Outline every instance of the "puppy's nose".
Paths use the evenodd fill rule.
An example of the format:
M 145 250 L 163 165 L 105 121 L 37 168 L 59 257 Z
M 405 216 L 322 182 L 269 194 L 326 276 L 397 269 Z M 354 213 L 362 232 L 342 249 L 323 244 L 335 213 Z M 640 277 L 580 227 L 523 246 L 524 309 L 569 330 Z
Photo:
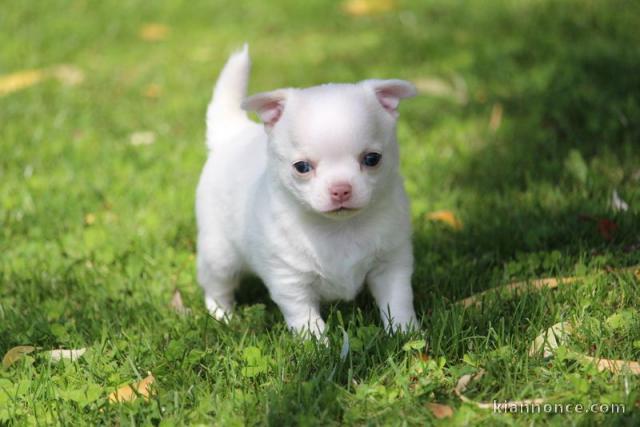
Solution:
M 352 191 L 352 186 L 348 183 L 341 182 L 343 183 L 337 183 L 330 186 L 329 190 L 332 201 L 340 203 L 348 201 L 351 197 Z

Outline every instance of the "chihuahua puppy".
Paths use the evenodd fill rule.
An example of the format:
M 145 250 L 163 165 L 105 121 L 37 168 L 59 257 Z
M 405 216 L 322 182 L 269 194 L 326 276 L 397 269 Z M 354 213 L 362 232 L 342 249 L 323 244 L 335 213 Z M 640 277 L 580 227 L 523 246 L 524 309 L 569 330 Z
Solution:
M 248 48 L 246 44 L 242 50 L 232 55 L 219 76 L 207 114 L 207 143 L 209 154 L 197 188 L 196 209 L 198 227 L 197 260 L 198 281 L 204 290 L 206 307 L 218 320 L 230 317 L 240 277 L 246 273 L 253 273 L 262 279 L 291 330 L 321 337 L 326 326 L 320 314 L 320 302 L 353 299 L 366 283 L 378 305 L 384 326 L 388 331 L 407 330 L 418 325 L 414 311 L 411 278 L 413 267 L 409 205 L 399 170 L 399 150 L 395 135 L 399 100 L 416 95 L 415 86 L 403 80 L 367 80 L 354 84 L 328 84 L 302 89 L 288 88 L 246 97 L 250 66 Z M 245 111 L 256 112 L 264 125 L 250 121 Z

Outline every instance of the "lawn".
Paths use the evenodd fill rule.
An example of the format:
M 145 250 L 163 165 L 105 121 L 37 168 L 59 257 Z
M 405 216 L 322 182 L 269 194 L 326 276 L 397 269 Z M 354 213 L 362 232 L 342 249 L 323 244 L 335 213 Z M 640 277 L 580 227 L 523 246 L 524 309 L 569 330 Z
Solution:
M 585 357 L 640 361 L 640 275 L 624 268 L 640 264 L 640 2 L 620 0 L 425 1 L 374 0 L 343 3 L 324 1 L 103 1 L 91 0 L 3 1 L 0 11 L 0 357 L 16 345 L 30 345 L 38 348 L 0 371 L 0 425 L 340 425 L 425 425 L 441 423 L 493 425 L 640 424 L 640 377 L 627 369 L 601 371 Z M 204 115 L 215 78 L 230 52 L 248 40 L 254 65 L 250 91 L 372 78 L 402 78 L 414 81 L 422 95 L 403 103 L 398 127 L 403 173 L 412 202 L 416 267 L 413 281 L 421 331 L 391 337 L 382 330 L 373 301 L 365 292 L 355 302 L 326 306 L 329 346 L 292 337 L 263 286 L 256 279 L 244 283 L 233 320 L 226 326 L 208 316 L 195 275 L 194 190 L 205 158 Z M 624 413 L 498 414 L 475 403 L 540 398 L 551 404 L 624 404 Z M 515 281 L 570 276 L 579 278 L 556 289 L 489 295 L 477 305 L 463 307 L 455 301 Z M 532 341 L 557 322 L 574 325 L 547 357 L 528 354 Z M 148 398 L 110 404 L 109 394 L 150 374 L 155 377 Z M 78 360 L 52 362 L 49 349 L 88 349 Z M 462 393 L 471 402 L 463 402 L 454 390 L 461 376 L 479 374 Z M 177 289 L 189 313 L 178 313 L 170 304 Z M 450 418 L 437 419 L 433 402 L 452 408 Z M 627 205 L 612 202 L 614 190 Z

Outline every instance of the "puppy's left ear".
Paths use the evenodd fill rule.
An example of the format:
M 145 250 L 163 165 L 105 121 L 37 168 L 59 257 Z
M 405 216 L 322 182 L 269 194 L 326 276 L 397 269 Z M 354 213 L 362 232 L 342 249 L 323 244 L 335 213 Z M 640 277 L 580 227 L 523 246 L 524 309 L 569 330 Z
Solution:
M 276 90 L 276 91 L 261 93 L 251 96 L 242 102 L 242 108 L 247 111 L 256 112 L 264 124 L 267 129 L 271 130 L 280 119 L 284 111 L 286 100 L 286 92 L 283 90 Z
M 374 92 L 381 106 L 395 118 L 397 118 L 399 114 L 397 110 L 400 100 L 417 95 L 417 90 L 413 84 L 404 80 L 393 79 L 389 80 L 366 80 L 361 83 L 371 88 Z

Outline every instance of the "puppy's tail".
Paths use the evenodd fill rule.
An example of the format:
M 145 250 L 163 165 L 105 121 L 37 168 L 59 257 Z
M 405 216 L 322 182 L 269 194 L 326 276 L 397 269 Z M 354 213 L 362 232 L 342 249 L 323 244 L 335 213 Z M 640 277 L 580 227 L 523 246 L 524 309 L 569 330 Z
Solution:
M 243 125 L 250 123 L 245 111 L 241 109 L 241 104 L 247 94 L 248 80 L 251 66 L 248 49 L 248 44 L 245 43 L 242 49 L 232 54 L 220 74 L 213 92 L 213 96 L 207 111 L 207 145 L 210 151 L 222 141 L 227 139 L 237 133 Z

